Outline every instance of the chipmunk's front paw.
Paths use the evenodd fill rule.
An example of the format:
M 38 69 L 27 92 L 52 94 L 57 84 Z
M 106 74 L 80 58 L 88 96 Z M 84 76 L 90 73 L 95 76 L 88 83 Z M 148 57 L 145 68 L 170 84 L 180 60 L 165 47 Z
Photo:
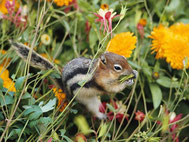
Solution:
M 102 120 L 105 119 L 103 120 L 107 119 L 107 115 L 103 113 L 99 112 L 96 114 L 96 117 Z

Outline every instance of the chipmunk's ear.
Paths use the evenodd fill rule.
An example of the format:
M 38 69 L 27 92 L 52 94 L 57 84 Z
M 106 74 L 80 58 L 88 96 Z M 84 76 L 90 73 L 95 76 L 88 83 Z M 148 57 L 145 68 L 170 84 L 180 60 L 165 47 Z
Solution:
M 106 59 L 105 54 L 102 54 L 100 57 L 100 60 L 105 66 L 107 62 Z

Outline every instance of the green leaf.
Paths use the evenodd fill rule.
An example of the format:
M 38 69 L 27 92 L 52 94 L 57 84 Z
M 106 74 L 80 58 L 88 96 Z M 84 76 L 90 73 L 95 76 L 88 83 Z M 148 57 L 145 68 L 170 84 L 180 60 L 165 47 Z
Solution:
M 95 33 L 94 28 L 92 28 L 89 33 L 89 44 L 91 49 L 93 49 L 95 46 L 97 42 L 98 38 L 96 32 Z
M 85 135 L 89 134 L 90 133 L 91 133 L 90 129 L 91 130 L 86 119 L 83 115 L 80 115 L 74 118 L 74 122 L 77 126 L 80 131 Z
M 179 7 L 180 3 L 180 1 L 178 0 L 171 0 L 170 4 L 166 7 L 166 11 L 170 12 L 175 10 Z
M 108 125 L 106 123 L 102 123 L 100 129 L 98 137 L 100 137 L 104 136 L 107 132 Z
M 0 99 L 1 107 L 5 106 L 6 105 L 13 104 L 14 102 L 13 96 L 9 95 L 4 95 L 6 96 L 0 95 Z M 1 90 L 0 92 L 2 93 Z
M 31 98 L 31 93 L 30 95 L 27 91 L 22 97 L 22 99 L 27 99 Z
M 162 98 L 162 94 L 161 90 L 159 86 L 155 84 L 149 84 L 150 86 L 150 88 L 152 96 L 153 103 L 154 109 L 158 108 L 161 102 Z
M 52 130 L 52 138 L 56 141 L 60 141 L 58 134 L 57 135 L 56 131 Z
M 83 0 L 78 0 L 77 2 L 79 6 L 79 7 L 83 12 L 87 12 L 88 14 L 89 11 L 93 11 L 93 8 L 92 7 L 87 1 Z
M 174 87 L 179 87 L 179 83 L 178 82 L 174 82 L 169 78 L 165 76 L 161 76 L 160 78 L 156 80 L 157 83 L 162 86 L 167 88 Z
M 135 62 L 128 60 L 128 62 L 132 67 L 137 69 L 141 69 L 141 66 L 140 66 Z
M 40 107 L 35 105 L 30 105 L 32 106 L 24 106 L 22 107 L 26 109 L 23 115 L 25 116 L 29 115 L 29 118 L 28 116 L 29 120 L 31 120 L 38 119 L 43 112 L 42 111 Z
M 21 133 L 21 129 L 13 129 L 10 133 L 8 137 L 8 138 L 13 137 L 19 136 Z
M 23 84 L 26 77 L 24 76 L 21 77 L 17 79 L 16 78 L 15 86 L 16 90 L 18 90 L 22 89 Z
M 110 109 L 110 111 L 116 112 L 114 111 L 116 111 L 114 107 L 112 105 L 108 104 L 105 105 Z
M 3 79 L 0 78 L 0 89 L 4 88 L 3 87 Z
M 43 106 L 42 107 L 43 104 L 43 100 L 42 103 L 41 101 L 39 105 L 43 113 L 46 112 L 47 112 L 55 108 L 56 100 L 56 98 L 54 98 L 54 99 L 49 101 L 48 103 Z
M 0 112 L 0 120 L 4 120 L 4 117 L 2 112 Z
M 61 22 L 65 28 L 68 33 L 70 31 L 70 27 L 68 23 L 68 22 L 63 19 Z
M 151 82 L 152 74 L 152 70 L 149 66 L 147 62 L 144 60 L 141 62 L 143 63 L 142 68 L 143 73 L 144 73 L 147 78 L 149 82 Z

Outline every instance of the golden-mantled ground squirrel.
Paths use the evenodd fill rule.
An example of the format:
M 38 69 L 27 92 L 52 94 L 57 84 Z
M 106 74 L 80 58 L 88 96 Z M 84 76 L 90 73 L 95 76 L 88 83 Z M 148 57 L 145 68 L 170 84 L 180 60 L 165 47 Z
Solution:
M 99 106 L 101 105 L 101 101 L 98 99 L 97 95 L 116 93 L 122 91 L 125 87 L 133 84 L 133 77 L 120 84 L 120 76 L 133 74 L 135 79 L 137 75 L 137 71 L 132 69 L 128 63 L 126 58 L 122 56 L 110 52 L 106 52 L 98 58 L 94 60 L 82 57 L 73 59 L 64 66 L 62 73 L 62 79 L 63 87 L 61 87 L 68 96 L 72 95 L 77 95 L 76 100 L 85 105 L 88 109 L 91 112 L 100 119 L 106 118 L 106 115 L 99 111 Z M 46 70 L 54 68 L 54 65 L 46 59 L 44 58 L 34 51 L 33 50 L 31 58 L 31 65 L 38 68 Z M 14 42 L 11 41 L 12 46 L 16 51 L 21 58 L 27 59 L 30 48 L 20 43 Z M 79 85 L 82 81 L 85 82 L 84 86 L 82 87 Z

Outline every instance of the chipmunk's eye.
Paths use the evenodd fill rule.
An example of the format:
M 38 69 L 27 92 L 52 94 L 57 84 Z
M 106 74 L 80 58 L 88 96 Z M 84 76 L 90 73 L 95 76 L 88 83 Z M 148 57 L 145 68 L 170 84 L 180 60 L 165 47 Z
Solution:
M 120 72 L 122 69 L 121 65 L 117 64 L 114 64 L 114 70 L 118 72 Z

